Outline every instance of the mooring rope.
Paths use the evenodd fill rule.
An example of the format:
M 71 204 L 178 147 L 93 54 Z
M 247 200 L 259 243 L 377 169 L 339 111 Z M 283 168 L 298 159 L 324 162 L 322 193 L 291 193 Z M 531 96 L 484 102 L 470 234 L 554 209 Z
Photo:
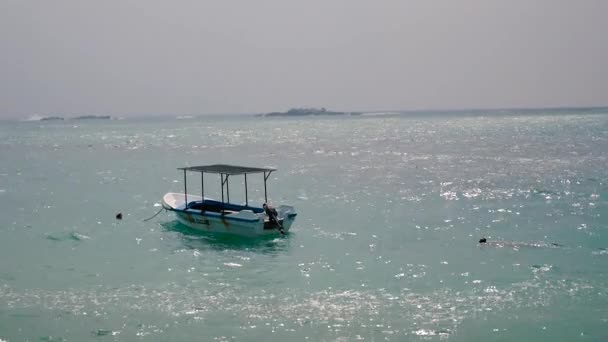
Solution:
M 148 218 L 143 220 L 144 221 L 148 221 L 152 219 L 162 212 L 162 211 L 166 209 L 163 207 L 161 207 L 161 208 L 157 213 L 152 216 Z

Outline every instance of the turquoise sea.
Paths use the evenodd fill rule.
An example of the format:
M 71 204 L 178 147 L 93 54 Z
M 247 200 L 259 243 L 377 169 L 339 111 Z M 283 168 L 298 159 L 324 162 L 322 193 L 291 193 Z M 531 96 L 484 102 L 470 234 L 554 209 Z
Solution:
M 51 121 L 47 122 L 0 122 L 0 341 L 453 341 L 608 341 L 608 109 L 583 110 L 485 111 L 339 117 L 269 118 L 249 116 Z M 289 235 L 254 240 L 197 233 L 177 223 L 171 213 L 162 213 L 148 222 L 141 220 L 157 213 L 164 192 L 181 192 L 183 180 L 176 167 L 217 163 L 277 167 L 269 181 L 270 203 L 294 205 L 299 214 Z M 264 190 L 261 178 L 249 177 L 249 200 L 261 204 Z M 243 202 L 242 179 L 231 180 L 231 200 Z M 219 196 L 219 179 L 208 178 L 205 184 L 205 194 Z M 198 195 L 200 179 L 191 174 L 187 187 Z M 488 245 L 477 244 L 482 236 L 488 238 Z M 122 211 L 123 221 L 114 219 Z

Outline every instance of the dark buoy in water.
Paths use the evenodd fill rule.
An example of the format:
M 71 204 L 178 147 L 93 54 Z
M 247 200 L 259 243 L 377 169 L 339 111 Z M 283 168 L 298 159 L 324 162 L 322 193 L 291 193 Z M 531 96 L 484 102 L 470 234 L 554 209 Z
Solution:
M 487 239 L 485 238 L 481 238 L 479 241 L 480 244 L 486 243 L 487 241 Z
M 120 211 L 117 215 L 116 213 L 116 219 L 118 220 L 122 220 L 122 214 Z

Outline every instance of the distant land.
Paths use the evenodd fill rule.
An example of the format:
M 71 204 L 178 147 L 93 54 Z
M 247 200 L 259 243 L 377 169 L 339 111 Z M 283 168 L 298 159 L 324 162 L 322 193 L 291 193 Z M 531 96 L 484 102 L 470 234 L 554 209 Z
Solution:
M 39 120 L 42 121 L 51 121 L 58 120 L 62 121 L 65 119 L 62 117 L 55 116 L 52 116 L 48 117 L 44 117 Z
M 314 116 L 325 115 L 329 116 L 346 115 L 360 115 L 360 112 L 347 112 L 331 111 L 324 108 L 292 108 L 285 112 L 272 112 L 263 114 L 259 114 L 259 116 L 267 116 L 271 117 L 278 116 Z
M 107 115 L 85 115 L 83 116 L 79 116 L 70 118 L 66 118 L 69 120 L 104 120 L 111 119 L 111 116 Z M 62 121 L 66 119 L 62 117 L 58 116 L 50 116 L 46 117 L 43 117 L 38 120 L 40 121 Z
M 97 119 L 111 119 L 111 116 L 107 115 L 83 115 L 85 116 L 80 116 L 72 118 L 74 120 L 80 120 Z
M 604 106 L 595 106 L 593 107 L 548 107 L 526 108 L 500 108 L 444 109 L 393 110 L 374 110 L 350 112 L 336 112 L 327 110 L 324 108 L 319 109 L 315 108 L 293 108 L 285 112 L 273 112 L 265 114 L 257 114 L 257 116 L 286 116 L 286 117 L 335 115 L 376 117 L 389 116 L 428 117 L 434 116 L 449 117 L 456 117 L 465 116 L 470 117 L 491 116 L 530 115 L 560 115 L 583 114 L 608 114 L 608 107 Z
M 397 116 L 419 117 L 440 116 L 468 117 L 491 116 L 547 115 L 595 114 L 601 114 L 608 115 L 608 106 L 564 106 L 562 107 L 529 107 L 476 108 L 434 109 L 408 109 L 404 110 L 392 109 L 372 109 L 353 111 L 334 111 L 323 108 L 293 108 L 284 112 L 256 113 L 250 112 L 214 114 L 194 114 L 180 115 L 173 118 L 180 119 L 188 119 L 214 117 L 222 117 L 226 115 L 249 115 L 261 117 L 269 116 L 274 117 L 334 117 L 364 116 L 368 117 Z M 121 114 L 120 116 L 100 115 L 62 116 L 52 114 L 44 116 L 35 114 L 27 118 L 19 119 L 0 117 L 0 121 L 24 121 L 37 122 L 41 121 L 52 122 L 82 120 L 121 120 L 127 118 L 142 118 L 146 115 L 135 115 Z M 164 117 L 177 114 L 165 114 L 159 115 L 149 115 L 146 117 Z

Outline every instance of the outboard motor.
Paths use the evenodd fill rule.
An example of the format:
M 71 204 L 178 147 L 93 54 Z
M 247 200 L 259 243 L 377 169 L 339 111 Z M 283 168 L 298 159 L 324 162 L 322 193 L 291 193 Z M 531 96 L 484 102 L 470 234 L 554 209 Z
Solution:
M 274 222 L 276 224 L 277 228 L 282 235 L 285 235 L 285 232 L 278 218 L 278 213 L 276 209 L 264 203 L 263 206 L 265 212 L 268 217 L 270 222 Z

